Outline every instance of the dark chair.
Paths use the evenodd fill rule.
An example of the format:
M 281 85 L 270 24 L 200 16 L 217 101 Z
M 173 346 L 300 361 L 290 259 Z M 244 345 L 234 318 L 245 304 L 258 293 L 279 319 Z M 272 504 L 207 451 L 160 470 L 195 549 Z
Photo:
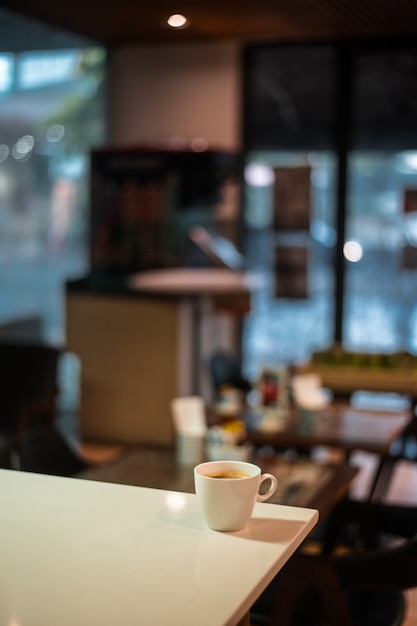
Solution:
M 310 554 L 306 551 L 298 550 L 253 607 L 251 614 L 251 625 L 258 626 L 265 623 L 271 626 L 392 626 L 401 624 L 405 613 L 405 600 L 404 591 L 417 586 L 417 507 L 390 506 L 382 504 L 352 503 L 352 523 L 356 525 L 355 546 L 351 541 L 344 548 L 344 553 L 320 554 Z M 372 532 L 372 543 L 378 536 L 379 546 L 373 549 L 366 548 Z
M 0 436 L 0 469 L 13 469 L 13 449 L 10 440 L 6 438 Z
M 58 391 L 57 377 L 59 356 L 61 352 L 58 348 L 41 343 L 11 342 L 3 340 L 0 345 L 0 432 L 5 435 L 16 436 L 22 433 L 36 423 L 52 423 L 55 416 L 55 408 Z
M 380 476 L 378 481 L 377 490 L 375 495 L 381 500 L 385 498 L 387 494 L 397 466 L 402 461 L 417 463 L 417 417 L 415 413 L 412 422 L 402 435 L 393 442 L 388 455 L 384 459 L 381 466 Z
M 378 476 L 373 495 L 373 499 L 384 500 L 387 495 L 396 470 L 400 462 L 404 461 L 413 463 L 417 463 L 417 410 L 416 397 L 397 396 L 386 392 L 381 394 L 368 392 L 368 402 L 367 406 L 374 409 L 397 409 L 402 410 L 408 408 L 412 411 L 413 418 L 409 425 L 405 429 L 393 442 L 390 447 L 389 453 L 382 459 L 378 472 Z M 366 398 L 366 392 L 357 391 L 349 395 L 349 401 L 355 404 L 359 404 L 364 397 Z
M 252 384 L 243 376 L 240 361 L 232 354 L 225 350 L 219 349 L 213 353 L 210 359 L 210 371 L 214 392 L 217 394 L 219 390 L 222 386 L 229 385 L 244 392 L 249 392 L 252 388 Z
M 15 443 L 15 447 L 18 469 L 31 472 L 64 476 L 74 476 L 92 466 L 78 451 L 61 432 L 52 425 L 41 425 L 28 431 L 16 439 Z

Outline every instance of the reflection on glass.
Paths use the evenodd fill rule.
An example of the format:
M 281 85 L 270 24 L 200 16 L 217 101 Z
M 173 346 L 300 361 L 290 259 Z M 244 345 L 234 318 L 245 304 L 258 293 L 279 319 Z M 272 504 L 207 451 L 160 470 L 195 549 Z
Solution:
M 357 262 L 361 259 L 363 255 L 363 251 L 362 247 L 359 242 L 355 241 L 347 241 L 344 245 L 343 249 L 344 255 L 347 260 L 351 262 Z
M 345 296 L 346 306 L 344 318 L 344 342 L 347 349 L 366 350 L 379 352 L 403 350 L 417 351 L 415 323 L 416 313 L 415 293 L 417 288 L 417 259 L 416 236 L 417 212 L 405 212 L 405 190 L 417 190 L 417 170 L 415 166 L 416 152 L 405 151 L 392 153 L 370 152 L 352 153 L 350 160 L 350 192 L 346 236 L 347 240 L 359 241 L 363 251 L 361 262 L 348 264 Z
M 333 154 L 324 152 L 292 153 L 273 151 L 259 151 L 248 154 L 245 170 L 245 207 L 246 259 L 249 268 L 262 275 L 262 288 L 253 293 L 251 314 L 244 320 L 243 341 L 244 367 L 248 377 L 256 379 L 263 365 L 290 364 L 307 360 L 311 352 L 331 342 L 333 329 L 333 252 L 336 241 L 334 196 L 335 180 L 335 166 Z M 274 195 L 274 168 L 303 166 L 311 168 L 310 185 L 310 231 L 277 232 L 273 227 Z M 289 246 L 293 249 L 307 247 L 308 255 L 308 298 L 302 299 L 276 298 L 275 293 L 277 288 L 274 261 L 277 245 L 281 249 Z

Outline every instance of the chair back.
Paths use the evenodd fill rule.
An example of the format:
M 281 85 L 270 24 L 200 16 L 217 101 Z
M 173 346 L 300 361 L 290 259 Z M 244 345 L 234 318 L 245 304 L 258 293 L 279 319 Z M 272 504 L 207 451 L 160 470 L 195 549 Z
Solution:
M 63 435 L 63 434 L 51 425 L 41 425 L 28 431 L 17 439 L 15 445 L 19 468 L 19 470 L 39 473 L 63 476 L 73 476 L 89 468 L 91 464 L 86 461 L 76 449 Z
M 214 392 L 217 393 L 221 386 L 225 385 L 229 385 L 243 391 L 249 391 L 252 386 L 249 381 L 243 377 L 239 360 L 232 354 L 227 351 L 219 349 L 212 354 L 210 361 L 210 370 Z
M 370 521 L 375 524 L 375 529 L 388 539 L 377 548 L 357 550 L 353 547 L 345 546 L 343 553 L 323 554 L 314 554 L 303 551 L 295 553 L 288 563 L 259 600 L 255 603 L 251 621 L 255 626 L 265 623 L 282 626 L 335 624 L 342 626 L 395 626 L 402 623 L 405 609 L 404 590 L 417 587 L 417 507 L 413 507 L 375 503 L 353 503 L 353 521 Z M 359 509 L 364 511 L 359 518 Z
M 0 469 L 13 469 L 13 465 L 12 448 L 10 441 L 6 438 L 0 437 Z
M 58 361 L 61 349 L 41 343 L 29 343 L 0 341 L 0 432 L 18 435 L 31 425 L 31 420 L 38 414 L 42 414 L 42 421 L 53 421 L 54 405 L 57 394 Z

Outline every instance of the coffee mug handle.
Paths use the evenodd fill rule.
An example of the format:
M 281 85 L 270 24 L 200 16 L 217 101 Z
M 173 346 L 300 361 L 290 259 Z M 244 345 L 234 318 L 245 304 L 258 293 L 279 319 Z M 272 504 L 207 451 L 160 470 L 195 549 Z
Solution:
M 265 473 L 260 476 L 259 488 L 265 480 L 270 480 L 270 485 L 267 491 L 262 494 L 258 493 L 257 498 L 257 502 L 262 502 L 266 500 L 273 495 L 276 490 L 278 485 L 277 480 L 275 476 L 269 473 Z

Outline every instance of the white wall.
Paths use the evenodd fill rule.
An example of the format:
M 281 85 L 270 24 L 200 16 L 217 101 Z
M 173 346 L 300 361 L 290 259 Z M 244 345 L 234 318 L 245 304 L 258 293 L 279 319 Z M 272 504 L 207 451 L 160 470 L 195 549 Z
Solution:
M 150 46 L 123 48 L 113 52 L 109 60 L 109 144 L 138 144 L 144 142 L 165 141 L 177 136 L 188 140 L 201 136 L 209 141 L 209 146 L 215 148 L 238 149 L 240 145 L 241 74 L 240 69 L 240 45 L 233 42 L 211 44 L 190 44 Z

